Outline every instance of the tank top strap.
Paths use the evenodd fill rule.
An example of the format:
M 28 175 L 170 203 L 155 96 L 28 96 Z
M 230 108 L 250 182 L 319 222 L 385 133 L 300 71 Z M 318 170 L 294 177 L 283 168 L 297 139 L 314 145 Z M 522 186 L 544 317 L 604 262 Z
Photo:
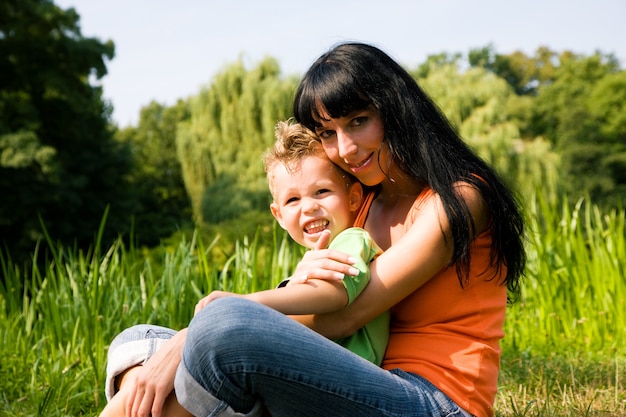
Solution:
M 354 227 L 359 227 L 363 228 L 372 203 L 376 195 L 376 190 L 368 190 L 365 195 L 364 200 L 358 212 L 353 224 Z

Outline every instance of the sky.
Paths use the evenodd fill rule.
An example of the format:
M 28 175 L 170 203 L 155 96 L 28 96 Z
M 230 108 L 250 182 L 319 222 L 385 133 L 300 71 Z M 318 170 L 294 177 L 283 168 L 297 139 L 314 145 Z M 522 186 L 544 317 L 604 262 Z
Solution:
M 597 51 L 615 54 L 622 68 L 626 68 L 626 0 L 316 0 L 312 1 L 278 0 L 53 0 L 62 9 L 72 7 L 79 13 L 82 36 L 114 41 L 115 57 L 107 63 L 108 73 L 101 81 L 105 98 L 114 105 L 113 120 L 120 128 L 137 124 L 140 109 L 154 100 L 166 106 L 199 93 L 201 88 L 210 85 L 214 76 L 230 64 L 242 59 L 247 68 L 252 68 L 268 55 L 277 60 L 284 75 L 302 75 L 317 57 L 339 42 L 360 41 L 378 46 L 406 67 L 414 68 L 432 54 L 459 52 L 466 55 L 472 49 L 492 45 L 497 53 L 506 54 L 519 50 L 531 56 L 542 45 L 558 52 L 568 50 L 589 56 Z

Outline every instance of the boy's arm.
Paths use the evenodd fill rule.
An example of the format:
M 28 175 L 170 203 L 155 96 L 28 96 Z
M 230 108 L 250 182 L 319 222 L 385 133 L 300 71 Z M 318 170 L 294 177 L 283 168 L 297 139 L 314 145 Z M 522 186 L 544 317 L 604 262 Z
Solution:
M 220 291 L 214 291 L 199 301 L 194 312 L 196 313 L 216 298 L 231 297 L 245 298 L 267 306 L 287 315 L 314 314 L 332 312 L 345 307 L 348 301 L 348 295 L 345 287 L 342 282 L 312 279 L 305 283 L 248 294 L 238 294 Z
M 311 279 L 304 283 L 281 288 L 267 290 L 244 295 L 241 297 L 255 301 L 288 315 L 315 314 L 335 311 L 345 307 L 348 301 L 348 296 L 343 283 L 324 280 Z
M 380 251 L 367 232 L 360 228 L 349 228 L 340 233 L 331 243 L 330 248 L 336 249 L 351 255 L 355 260 L 354 269 L 359 273 L 355 276 L 347 276 L 342 280 L 321 280 L 317 279 L 301 280 L 286 285 L 279 285 L 279 288 L 244 295 L 218 291 L 214 291 L 199 302 L 196 306 L 196 313 L 216 298 L 234 296 L 249 299 L 272 308 L 287 315 L 321 314 L 337 311 L 344 307 L 356 297 L 365 287 L 369 279 L 369 263 Z
M 352 265 L 358 273 L 356 276 L 345 276 L 343 281 L 310 279 L 304 282 L 300 281 L 299 285 L 288 285 L 282 288 L 254 293 L 244 296 L 288 315 L 316 314 L 336 311 L 344 307 L 355 299 L 369 282 L 369 263 L 380 251 L 367 232 L 360 228 L 349 228 L 340 233 L 331 243 L 329 248 L 341 251 L 350 255 L 356 262 Z

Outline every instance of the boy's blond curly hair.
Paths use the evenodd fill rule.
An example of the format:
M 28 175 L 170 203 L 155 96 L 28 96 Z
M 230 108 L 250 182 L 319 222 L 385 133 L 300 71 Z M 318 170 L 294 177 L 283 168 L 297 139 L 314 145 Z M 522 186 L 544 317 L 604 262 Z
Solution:
M 277 163 L 282 163 L 290 171 L 297 169 L 298 165 L 297 163 L 305 157 L 312 155 L 326 155 L 316 134 L 293 119 L 285 121 L 279 121 L 275 127 L 275 136 L 276 140 L 273 147 L 265 153 L 263 158 L 265 166 L 265 172 L 269 174 Z
M 271 193 L 274 194 L 272 175 L 273 170 L 278 163 L 284 165 L 288 172 L 296 172 L 300 166 L 299 162 L 304 158 L 310 156 L 319 156 L 327 158 L 326 154 L 321 144 L 320 140 L 315 133 L 301 124 L 291 118 L 285 121 L 279 121 L 275 126 L 275 136 L 276 140 L 273 147 L 266 152 L 263 156 L 264 165 Z M 345 179 L 347 186 L 353 183 L 356 179 L 333 164 L 340 176 Z

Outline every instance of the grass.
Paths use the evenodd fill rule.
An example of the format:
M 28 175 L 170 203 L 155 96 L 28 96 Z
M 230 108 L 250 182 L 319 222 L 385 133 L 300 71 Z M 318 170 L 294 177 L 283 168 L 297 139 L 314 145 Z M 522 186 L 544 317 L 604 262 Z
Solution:
M 497 416 L 529 417 L 562 416 L 604 416 L 626 416 L 626 392 L 623 387 L 625 359 L 616 355 L 612 357 L 573 351 L 569 353 L 563 352 L 533 356 L 525 352 L 505 351 L 502 361 L 499 390 L 496 400 Z
M 175 243 L 150 252 L 116 241 L 111 247 L 101 248 L 97 238 L 93 249 L 87 252 L 55 246 L 50 240 L 33 252 L 34 266 L 26 268 L 13 263 L 6 252 L 0 252 L 1 281 L 0 295 L 0 414 L 4 416 L 94 416 L 104 405 L 104 370 L 108 343 L 122 329 L 139 322 L 155 323 L 174 328 L 186 326 L 198 299 L 212 289 L 246 292 L 271 287 L 288 275 L 301 255 L 302 249 L 291 243 L 282 231 L 275 229 L 262 236 L 241 240 L 219 264 L 211 254 L 220 244 L 219 238 L 194 234 Z M 626 391 L 624 387 L 626 363 L 626 325 L 624 303 L 626 295 L 626 251 L 623 209 L 605 213 L 583 200 L 573 207 L 565 203 L 555 208 L 538 198 L 529 203 L 529 262 L 521 300 L 510 308 L 506 324 L 499 392 L 496 401 L 497 416 L 626 416 Z
M 543 346 L 546 351 L 564 346 L 580 351 L 617 349 L 621 354 L 625 353 L 626 339 L 626 286 L 624 282 L 626 267 L 626 240 L 624 211 L 613 211 L 603 214 L 597 207 L 580 200 L 573 208 L 565 203 L 558 209 L 548 206 L 539 198 L 530 203 L 529 263 L 521 301 L 510 310 L 508 318 L 511 339 L 515 346 Z

